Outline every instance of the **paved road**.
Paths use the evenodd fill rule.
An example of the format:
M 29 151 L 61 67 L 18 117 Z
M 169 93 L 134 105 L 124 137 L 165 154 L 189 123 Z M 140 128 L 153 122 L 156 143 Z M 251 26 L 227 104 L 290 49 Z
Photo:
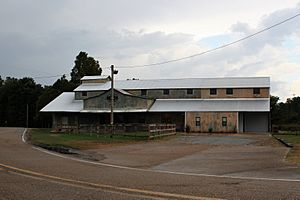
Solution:
M 201 197 L 228 199 L 300 199 L 300 182 L 296 181 L 289 181 L 245 179 L 239 179 L 219 177 L 195 176 L 165 173 L 157 172 L 149 170 L 136 170 L 128 168 L 119 168 L 108 166 L 95 165 L 90 163 L 85 163 L 50 155 L 33 148 L 29 145 L 22 142 L 21 137 L 23 129 L 3 128 L 0 131 L 0 195 L 1 199 L 177 199 L 201 199 Z

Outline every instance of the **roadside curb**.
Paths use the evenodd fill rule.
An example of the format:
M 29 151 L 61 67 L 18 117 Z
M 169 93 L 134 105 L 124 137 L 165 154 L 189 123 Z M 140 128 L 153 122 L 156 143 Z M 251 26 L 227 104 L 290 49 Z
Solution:
M 271 133 L 272 137 L 273 137 L 287 147 L 292 148 L 293 148 L 293 145 L 276 136 L 272 134 Z
M 27 138 L 26 134 L 28 130 L 29 129 L 25 128 L 21 136 L 22 140 L 22 142 L 26 144 L 27 142 Z

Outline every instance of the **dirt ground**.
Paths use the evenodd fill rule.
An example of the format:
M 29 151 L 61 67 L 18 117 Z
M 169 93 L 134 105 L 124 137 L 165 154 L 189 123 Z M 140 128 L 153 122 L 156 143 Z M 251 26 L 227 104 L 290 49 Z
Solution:
M 204 134 L 200 135 L 195 134 L 193 135 L 188 135 L 182 134 L 170 139 L 156 140 L 151 140 L 146 142 L 111 144 L 97 144 L 97 148 L 88 150 L 81 151 L 81 154 L 88 155 L 94 159 L 106 163 L 135 167 L 148 168 L 193 154 L 198 153 L 198 154 L 206 150 L 218 147 L 243 146 L 251 145 L 258 146 L 283 147 L 279 143 L 271 137 L 264 135 L 239 135 L 235 134 L 227 135 L 208 135 Z
M 80 152 L 83 156 L 87 156 L 92 159 L 111 164 L 133 167 L 143 168 L 147 168 L 163 163 L 183 157 L 188 155 L 208 149 L 210 145 L 202 145 L 192 144 L 180 141 L 179 138 L 182 137 L 181 135 L 176 137 L 171 137 L 171 139 L 154 140 L 150 140 L 146 142 L 130 143 L 108 144 L 98 144 L 97 149 L 84 150 Z
M 101 145 L 96 149 L 85 150 L 78 153 L 81 157 L 109 164 L 131 167 L 174 172 L 221 175 L 237 176 L 291 178 L 300 178 L 300 169 L 299 165 L 284 160 L 290 149 L 284 146 L 274 138 L 267 134 L 181 134 L 177 136 L 167 139 L 142 142 L 132 144 L 106 145 Z

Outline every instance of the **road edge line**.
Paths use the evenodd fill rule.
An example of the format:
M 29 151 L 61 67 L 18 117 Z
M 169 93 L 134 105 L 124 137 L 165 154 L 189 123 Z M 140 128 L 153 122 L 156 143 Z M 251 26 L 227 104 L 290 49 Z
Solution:
M 32 148 L 48 154 L 56 156 L 62 158 L 90 164 L 108 167 L 110 167 L 122 169 L 139 171 L 146 172 L 162 173 L 169 174 L 179 175 L 204 177 L 223 178 L 235 179 L 246 180 L 270 181 L 294 182 L 300 182 L 300 179 L 290 179 L 270 178 L 248 177 L 234 176 L 223 175 L 203 174 L 192 173 L 178 172 L 162 170 L 141 169 L 139 168 L 129 167 L 104 163 L 99 162 L 89 161 L 77 158 L 66 156 L 56 153 L 37 147 L 32 147 Z
M 50 175 L 23 169 L 7 165 L 0 163 L 0 167 L 10 170 L 14 172 L 41 178 L 53 180 L 55 181 L 68 183 L 78 185 L 86 186 L 95 188 L 106 189 L 114 191 L 126 192 L 129 193 L 142 194 L 151 196 L 156 197 L 177 198 L 184 199 L 205 200 L 223 200 L 219 198 L 203 197 L 194 196 L 182 194 L 169 193 L 163 192 L 159 192 L 134 188 L 119 187 L 117 186 L 103 184 L 99 183 L 95 183 L 77 180 Z

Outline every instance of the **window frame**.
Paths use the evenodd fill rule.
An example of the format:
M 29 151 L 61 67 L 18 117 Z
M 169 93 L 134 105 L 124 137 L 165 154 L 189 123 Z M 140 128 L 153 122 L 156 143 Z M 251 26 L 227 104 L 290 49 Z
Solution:
M 170 94 L 170 90 L 168 89 L 163 89 L 163 95 L 169 95 Z
M 222 117 L 222 126 L 225 127 L 227 126 L 227 117 Z
M 147 89 L 141 89 L 141 96 L 147 96 Z
M 253 95 L 260 95 L 261 91 L 260 92 L 260 88 L 253 88 Z
M 186 92 L 187 95 L 193 95 L 194 94 L 194 90 L 192 89 L 187 89 Z
M 82 91 L 81 95 L 83 96 L 81 97 L 87 97 L 87 91 Z
M 201 127 L 201 117 L 195 117 L 195 126 L 197 127 Z
M 233 95 L 233 88 L 226 88 L 226 95 Z M 229 92 L 230 91 L 232 92 Z
M 210 88 L 210 95 L 217 95 L 217 88 Z M 214 91 L 216 92 L 211 92 Z

